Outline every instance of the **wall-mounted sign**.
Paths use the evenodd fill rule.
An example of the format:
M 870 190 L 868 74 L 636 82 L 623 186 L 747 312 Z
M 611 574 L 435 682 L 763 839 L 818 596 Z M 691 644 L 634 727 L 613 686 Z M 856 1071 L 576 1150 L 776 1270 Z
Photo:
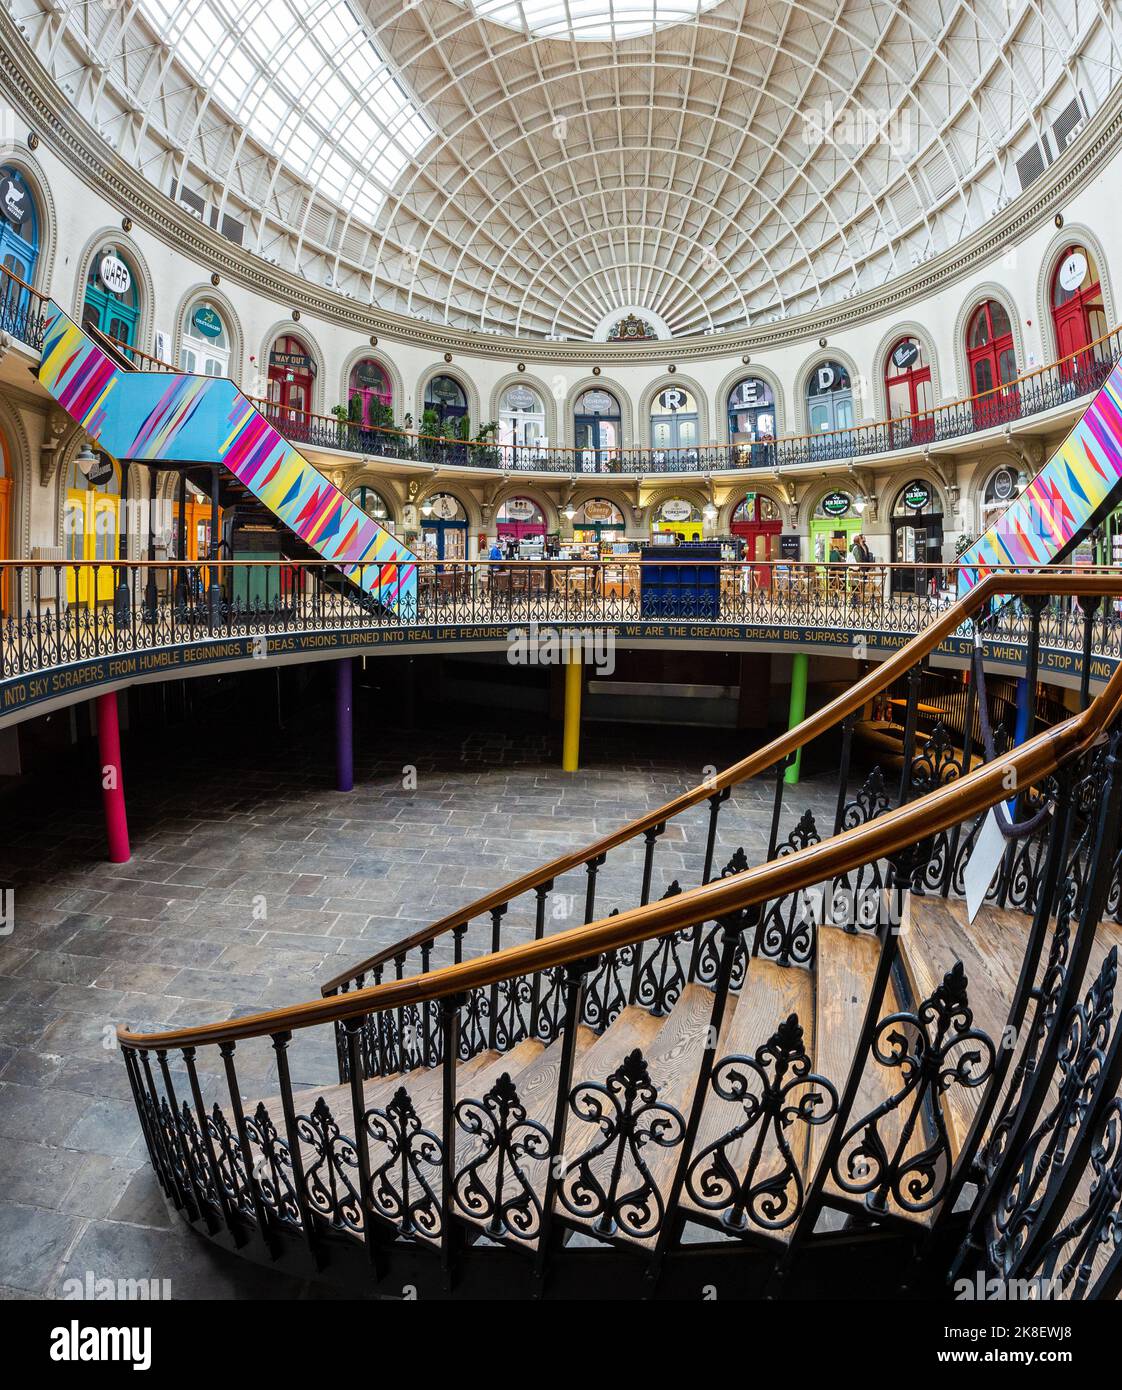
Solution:
M 384 379 L 382 371 L 378 363 L 370 359 L 363 359 L 355 365 L 353 372 L 354 385 L 359 389 L 372 389 L 380 391 L 383 389 Z
M 756 378 L 747 378 L 734 387 L 729 396 L 729 410 L 741 408 L 771 407 L 774 403 L 770 388 L 766 382 Z
M 26 188 L 10 175 L 6 175 L 0 182 L 0 209 L 9 223 L 18 230 L 27 218 L 30 205 Z
M 614 519 L 615 509 L 612 503 L 603 499 L 591 499 L 584 504 L 583 510 L 586 521 L 591 522 L 600 522 Z
M 993 498 L 997 501 L 1007 501 L 1014 495 L 1015 485 L 1015 478 L 1010 469 L 1000 469 L 993 477 L 990 485 Z
M 825 495 L 820 504 L 821 511 L 828 517 L 839 517 L 845 515 L 850 510 L 851 500 L 849 495 L 842 491 L 834 491 Z
M 1065 291 L 1072 293 L 1076 292 L 1084 282 L 1088 271 L 1088 264 L 1086 256 L 1079 250 L 1072 252 L 1063 262 L 1059 268 L 1058 279 L 1061 286 Z
M 924 510 L 931 501 L 931 488 L 921 480 L 916 480 L 907 485 L 902 495 L 902 500 L 905 506 L 911 510 L 916 511 Z
M 86 475 L 89 486 L 99 486 L 111 480 L 114 475 L 114 467 L 111 459 L 102 452 L 95 455 L 95 461 Z
M 780 552 L 783 559 L 797 561 L 801 558 L 801 537 L 795 533 L 791 535 L 782 535 L 780 539 Z
M 210 339 L 216 339 L 223 334 L 224 328 L 220 315 L 212 306 L 205 304 L 197 307 L 194 311 L 192 317 L 192 323 L 199 333 Z
M 515 497 L 507 500 L 503 505 L 502 510 L 505 514 L 506 519 L 510 521 L 531 521 L 538 515 L 538 508 L 529 498 Z
M 438 494 L 432 498 L 432 515 L 441 521 L 449 521 L 462 518 L 460 505 L 455 498 L 447 494 Z
M 690 399 L 687 392 L 679 388 L 671 388 L 660 392 L 657 398 L 659 408 L 664 414 L 689 409 L 691 405 Z
M 282 371 L 291 372 L 295 374 L 314 374 L 315 367 L 312 360 L 308 354 L 302 353 L 270 351 L 270 367 Z
M 126 264 L 111 251 L 103 256 L 99 265 L 98 275 L 104 287 L 114 294 L 121 295 L 127 293 L 131 286 L 131 274 Z
M 814 379 L 816 393 L 821 394 L 849 388 L 850 384 L 848 374 L 844 368 L 838 363 L 827 362 L 817 368 Z
M 609 393 L 599 390 L 590 390 L 585 392 L 578 405 L 578 412 L 593 414 L 605 414 L 615 416 L 618 412 L 618 407 L 614 399 Z
M 506 409 L 512 411 L 537 413 L 540 409 L 537 397 L 533 390 L 522 385 L 509 388 L 505 394 L 504 402 Z
M 662 520 L 669 522 L 682 522 L 690 520 L 694 510 L 688 501 L 680 499 L 669 499 L 663 503 L 659 509 L 659 515 Z
M 900 371 L 906 370 L 913 365 L 920 355 L 920 346 L 914 339 L 907 339 L 896 346 L 892 353 L 891 358 L 893 365 Z

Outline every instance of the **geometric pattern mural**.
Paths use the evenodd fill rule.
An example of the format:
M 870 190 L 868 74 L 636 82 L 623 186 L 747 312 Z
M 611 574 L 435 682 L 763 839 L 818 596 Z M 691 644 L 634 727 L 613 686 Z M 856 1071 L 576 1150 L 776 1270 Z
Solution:
M 217 461 L 244 484 L 288 529 L 391 610 L 416 614 L 416 555 L 348 499 L 281 435 L 229 379 L 177 373 L 132 371 L 121 368 L 52 300 L 47 311 L 39 381 L 102 450 L 117 459 L 207 464 Z
M 1035 566 L 1063 560 L 1081 535 L 1111 507 L 1122 488 L 1122 364 L 1118 365 L 1049 461 L 987 531 L 960 556 L 957 588 L 961 596 L 996 566 L 1015 565 Z

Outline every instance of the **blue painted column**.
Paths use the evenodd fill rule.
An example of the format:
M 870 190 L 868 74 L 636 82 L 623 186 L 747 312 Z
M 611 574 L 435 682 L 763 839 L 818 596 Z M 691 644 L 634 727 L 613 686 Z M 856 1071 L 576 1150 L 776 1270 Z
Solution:
M 346 658 L 336 663 L 336 755 L 337 789 L 343 793 L 353 790 L 354 781 L 353 766 L 353 658 Z
M 1013 746 L 1019 746 L 1025 742 L 1028 735 L 1029 721 L 1031 709 L 1031 703 L 1036 693 L 1030 690 L 1029 681 L 1025 678 L 1019 678 L 1016 683 L 1017 714 Z

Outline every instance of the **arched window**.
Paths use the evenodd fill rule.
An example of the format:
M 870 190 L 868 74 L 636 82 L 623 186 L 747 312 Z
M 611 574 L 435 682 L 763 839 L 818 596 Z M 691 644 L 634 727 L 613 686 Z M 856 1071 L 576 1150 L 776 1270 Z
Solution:
M 135 271 L 127 256 L 111 244 L 105 244 L 93 256 L 87 278 L 82 316 L 83 326 L 89 326 L 126 345 L 136 346 L 139 329 L 140 300 Z
M 348 403 L 351 418 L 368 427 L 384 427 L 392 424 L 392 387 L 384 368 L 375 359 L 365 358 L 355 363 L 351 370 L 348 383 Z
M 437 559 L 462 560 L 466 558 L 467 515 L 462 503 L 453 495 L 446 493 L 436 493 L 425 499 L 421 506 L 421 557 L 425 559 Z
M 1074 355 L 1105 337 L 1107 326 L 1102 291 L 1098 269 L 1088 249 L 1081 245 L 1073 244 L 1064 249 L 1053 271 L 1051 287 L 1051 306 L 1058 357 L 1066 360 L 1061 368 L 1067 375 L 1087 363 L 1079 359 L 1071 360 Z
M 533 499 L 525 497 L 514 497 L 506 500 L 499 508 L 496 519 L 497 531 L 500 540 L 517 542 L 544 537 L 546 533 L 545 517 L 541 509 Z
M 502 394 L 499 404 L 499 441 L 504 451 L 504 464 L 527 468 L 547 444 L 544 405 L 537 391 L 527 385 L 521 383 L 508 387 Z
M 65 554 L 68 561 L 102 561 L 97 569 L 67 570 L 67 591 L 69 601 L 92 604 L 112 598 L 114 579 L 111 564 L 118 558 L 118 533 L 121 480 L 119 465 L 106 454 L 96 453 L 92 463 L 72 459 L 67 473 L 63 518 Z
M 745 541 L 745 559 L 757 561 L 769 561 L 778 558 L 782 524 L 779 506 L 772 498 L 764 494 L 750 492 L 742 499 L 733 512 L 730 525 L 731 533 Z M 766 577 L 762 573 L 758 578 Z
M 825 360 L 813 369 L 807 384 L 807 417 L 809 433 L 813 435 L 833 435 L 851 429 L 854 423 L 852 386 L 847 369 L 837 361 Z M 815 457 L 830 456 L 835 446 L 844 452 L 848 446 L 846 440 L 824 439 L 812 446 Z
M 607 498 L 593 498 L 587 500 L 576 509 L 572 521 L 574 540 L 580 543 L 598 543 L 604 538 L 611 539 L 616 538 L 621 539 L 626 527 L 625 518 L 619 508 Z
M 305 342 L 297 336 L 285 334 L 275 340 L 269 353 L 268 372 L 268 395 L 271 402 L 294 415 L 311 411 L 316 367 L 313 356 Z
M 1019 495 L 1020 489 L 1018 470 L 1008 465 L 1002 465 L 990 474 L 984 486 L 981 513 L 981 530 L 987 530 Z
M 703 533 L 703 520 L 700 510 L 686 499 L 672 498 L 665 500 L 656 507 L 652 516 L 652 535 L 673 534 L 684 540 L 701 540 Z
M 184 315 L 179 366 L 183 372 L 212 376 L 230 376 L 230 345 L 226 326 L 220 311 L 211 303 L 204 299 L 190 305 Z
M 995 300 L 987 300 L 976 307 L 968 323 L 966 341 L 971 393 L 977 399 L 973 402 L 978 427 L 984 427 L 991 423 L 998 423 L 1015 413 L 1015 399 L 1008 393 L 998 390 L 1016 380 L 1018 372 L 1011 322 L 1005 307 Z
M 574 444 L 578 454 L 581 471 L 595 472 L 608 467 L 620 447 L 621 437 L 621 413 L 619 404 L 614 395 L 606 390 L 594 388 L 582 393 L 577 399 L 574 410 Z
M 821 495 L 814 509 L 810 524 L 810 540 L 811 558 L 819 563 L 840 563 L 845 561 L 853 537 L 861 532 L 862 526 L 860 505 L 857 498 L 846 490 L 834 488 Z
M 0 282 L 0 330 L 6 331 L 25 341 L 29 335 L 30 293 L 23 285 L 33 285 L 40 249 L 39 217 L 33 195 L 19 170 L 9 166 L 0 166 L 0 263 L 15 279 L 4 276 Z
M 674 386 L 668 386 L 659 391 L 651 403 L 650 424 L 650 445 L 662 455 L 657 461 L 674 466 L 696 464 L 699 435 L 699 419 L 697 403 L 690 391 Z
M 930 366 L 923 343 L 917 338 L 909 336 L 900 339 L 889 352 L 885 367 L 885 385 L 887 408 L 890 424 L 890 445 L 894 448 L 905 447 L 910 444 L 928 442 L 934 436 L 934 422 L 929 413 L 933 404 Z
M 766 381 L 756 377 L 746 377 L 730 390 L 727 402 L 729 436 L 734 461 L 748 466 L 770 466 L 774 461 L 774 442 L 776 435 L 776 410 L 772 389 Z
M 434 412 L 441 422 L 461 419 L 467 416 L 467 399 L 465 390 L 458 380 L 448 375 L 438 375 L 431 378 L 425 387 L 424 406 L 425 410 Z
M 373 488 L 365 484 L 359 484 L 350 491 L 349 500 L 374 520 L 387 527 L 391 526 L 391 511 L 384 498 Z
M 914 479 L 898 491 L 891 513 L 891 556 L 896 567 L 892 572 L 892 591 L 933 595 L 945 579 L 939 567 L 942 563 L 943 529 L 942 502 L 936 490 L 925 479 Z

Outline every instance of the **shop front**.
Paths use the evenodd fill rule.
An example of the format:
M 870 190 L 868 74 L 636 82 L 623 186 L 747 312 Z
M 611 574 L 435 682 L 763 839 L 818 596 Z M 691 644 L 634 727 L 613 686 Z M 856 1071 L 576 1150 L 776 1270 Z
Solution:
M 465 509 L 455 496 L 445 493 L 437 493 L 426 499 L 421 506 L 421 558 L 429 560 L 465 560 L 467 553 L 467 531 L 468 519 Z
M 63 514 L 64 550 L 67 561 L 102 561 L 97 570 L 67 568 L 67 602 L 93 605 L 112 599 L 114 587 L 114 572 L 110 564 L 118 559 L 118 536 L 121 478 L 119 465 L 107 455 L 99 453 L 89 458 L 78 457 L 72 460 L 68 470 Z
M 828 360 L 819 364 L 813 371 L 807 384 L 807 431 L 812 437 L 808 442 L 810 457 L 828 459 L 846 456 L 852 448 L 849 432 L 854 424 L 854 407 L 852 385 L 847 369 L 839 362 Z
M 624 540 L 626 528 L 625 518 L 619 508 L 608 499 L 594 498 L 586 501 L 577 508 L 572 519 L 574 541 L 579 544 L 594 544 L 620 542 Z
M 834 489 L 820 497 L 811 519 L 809 529 L 811 558 L 818 563 L 842 563 L 846 561 L 853 537 L 862 530 L 862 520 L 856 499 L 849 491 Z
M 682 541 L 697 541 L 703 538 L 703 520 L 700 510 L 686 499 L 667 499 L 656 507 L 652 517 L 652 537 L 676 535 Z
M 660 467 L 675 468 L 688 468 L 696 466 L 699 437 L 699 415 L 696 401 L 690 392 L 678 387 L 668 387 L 659 392 L 652 404 L 650 420 L 650 442 L 654 460 Z
M 499 405 L 499 440 L 504 466 L 528 468 L 543 457 L 547 443 L 544 405 L 536 390 L 520 383 L 504 390 Z
M 424 396 L 424 412 L 435 414 L 440 424 L 442 433 L 452 434 L 448 427 L 453 422 L 458 422 L 467 417 L 468 410 L 467 395 L 461 383 L 453 377 L 443 374 L 431 377 L 426 386 Z M 458 431 L 451 437 L 458 437 Z
M 294 415 L 310 412 L 312 408 L 314 379 L 316 370 L 315 362 L 306 344 L 298 336 L 282 335 L 275 340 L 270 351 L 268 366 L 268 399 L 275 406 Z
M 577 452 L 577 467 L 581 472 L 600 472 L 609 470 L 617 458 L 620 446 L 622 417 L 618 401 L 610 392 L 600 389 L 592 389 L 582 393 L 576 403 L 574 414 L 574 445 Z
M 514 497 L 506 500 L 498 509 L 496 525 L 500 542 L 517 544 L 525 540 L 539 539 L 544 540 L 546 533 L 545 517 L 540 508 L 532 499 L 524 497 Z
M 932 486 L 923 479 L 914 479 L 898 492 L 891 516 L 892 593 L 934 593 L 941 584 L 941 576 L 920 566 L 941 565 L 943 558 L 943 517 L 941 501 Z
M 1098 268 L 1088 249 L 1081 245 L 1073 244 L 1064 250 L 1053 273 L 1051 289 L 1051 304 L 1057 355 L 1062 358 L 1061 371 L 1067 379 L 1075 377 L 1093 363 L 1094 354 L 1082 351 L 1104 338 L 1107 333 L 1107 323 Z
M 214 305 L 204 300 L 195 302 L 186 310 L 181 327 L 181 344 L 179 365 L 182 372 L 218 377 L 231 377 L 229 336 L 222 315 Z
M 351 369 L 348 385 L 349 389 L 348 405 L 350 417 L 365 427 L 384 428 L 392 424 L 392 388 L 385 370 L 380 363 L 371 358 L 362 358 Z
M 744 559 L 756 561 L 769 561 L 779 557 L 782 523 L 778 504 L 771 497 L 756 493 L 747 493 L 734 511 L 730 523 L 731 533 L 744 541 Z
M 95 329 L 121 343 L 136 346 L 139 329 L 140 300 L 133 268 L 123 254 L 119 254 L 115 246 L 105 245 L 94 255 L 87 278 L 82 311 L 82 326 Z
M 775 463 L 776 414 L 774 397 L 770 384 L 759 378 L 748 376 L 731 389 L 727 402 L 729 436 L 732 462 L 737 466 L 770 467 Z
M 923 344 L 916 337 L 905 337 L 896 343 L 889 354 L 885 370 L 885 391 L 889 422 L 889 444 L 891 448 L 902 448 L 931 441 L 934 437 L 934 417 L 931 413 L 933 402 L 930 367 Z

